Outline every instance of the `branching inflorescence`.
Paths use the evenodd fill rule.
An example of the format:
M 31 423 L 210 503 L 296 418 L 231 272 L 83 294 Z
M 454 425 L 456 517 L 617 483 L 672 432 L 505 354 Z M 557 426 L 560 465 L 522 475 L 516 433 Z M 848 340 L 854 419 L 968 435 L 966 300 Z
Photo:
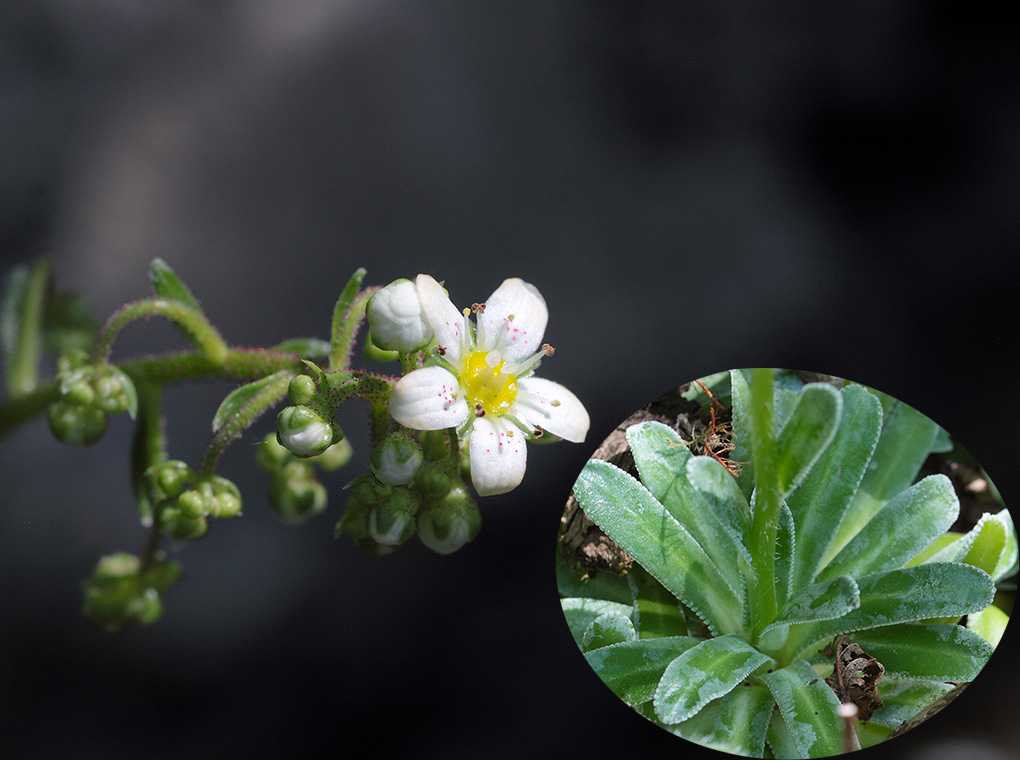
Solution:
M 327 492 L 316 470 L 334 470 L 349 463 L 353 452 L 336 420 L 339 407 L 352 398 L 368 403 L 372 445 L 367 470 L 348 483 L 349 495 L 336 529 L 370 552 L 389 553 L 416 534 L 428 548 L 443 554 L 455 551 L 476 537 L 482 521 L 468 482 L 479 496 L 507 493 L 522 482 L 528 441 L 584 441 L 590 422 L 583 404 L 565 387 L 533 375 L 552 348 L 542 342 L 548 315 L 544 299 L 533 286 L 518 279 L 506 280 L 487 301 L 459 312 L 433 277 L 425 275 L 379 287 L 363 287 L 364 269 L 355 272 L 335 304 L 329 340 L 295 339 L 267 348 L 230 346 L 210 323 L 194 295 L 163 261 L 156 259 L 149 268 L 154 296 L 124 305 L 99 327 L 75 294 L 52 294 L 48 264 L 17 268 L 7 279 L 0 314 L 0 335 L 6 372 L 7 399 L 0 405 L 0 438 L 45 412 L 54 435 L 63 442 L 87 447 L 103 437 L 109 415 L 127 413 L 136 421 L 129 467 L 140 520 L 150 531 L 140 554 L 117 553 L 102 557 L 84 585 L 83 611 L 90 624 L 110 632 L 156 621 L 162 614 L 162 594 L 178 580 L 181 569 L 160 550 L 165 539 L 183 543 L 204 537 L 213 522 L 241 515 L 241 490 L 215 471 L 222 452 L 284 398 L 290 403 L 278 413 L 276 434 L 268 434 L 257 448 L 257 463 L 270 477 L 268 496 L 274 510 L 285 522 L 301 523 L 327 509 Z M 212 421 L 212 437 L 203 459 L 194 466 L 168 456 L 162 411 L 162 388 L 170 383 L 220 378 L 242 383 L 223 400 Z M 155 316 L 171 320 L 193 346 L 188 351 L 111 363 L 111 347 L 126 325 Z M 366 316 L 369 330 L 364 352 L 374 360 L 399 362 L 400 374 L 390 376 L 352 367 L 357 338 Z M 47 382 L 39 379 L 42 350 L 58 355 L 56 376 Z

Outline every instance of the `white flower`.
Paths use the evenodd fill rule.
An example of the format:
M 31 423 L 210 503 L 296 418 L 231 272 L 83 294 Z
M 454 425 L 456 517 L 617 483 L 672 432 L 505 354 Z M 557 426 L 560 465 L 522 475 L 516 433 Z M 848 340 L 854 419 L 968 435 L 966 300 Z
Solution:
M 415 284 L 406 279 L 398 279 L 376 292 L 369 301 L 366 308 L 366 315 L 370 328 L 372 342 L 381 349 L 407 352 L 416 351 L 428 345 L 432 338 L 432 331 L 421 310 L 421 304 Z
M 509 492 L 521 482 L 526 466 L 526 440 L 549 435 L 575 442 L 584 441 L 589 425 L 589 415 L 575 395 L 559 384 L 531 376 L 539 361 L 553 349 L 542 341 L 548 317 L 545 301 L 535 287 L 517 278 L 505 280 L 486 302 L 459 312 L 433 277 L 419 274 L 415 282 L 423 313 L 436 338 L 435 364 L 411 372 L 396 383 L 390 398 L 390 413 L 398 423 L 416 430 L 456 428 L 463 441 L 467 437 L 472 483 L 480 496 Z M 476 317 L 474 326 L 468 318 L 473 311 Z

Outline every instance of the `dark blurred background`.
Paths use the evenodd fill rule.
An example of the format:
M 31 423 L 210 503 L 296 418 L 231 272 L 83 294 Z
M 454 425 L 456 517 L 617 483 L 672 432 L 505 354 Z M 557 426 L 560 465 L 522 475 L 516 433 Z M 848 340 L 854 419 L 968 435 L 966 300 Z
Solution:
M 546 339 L 559 349 L 542 374 L 573 389 L 592 413 L 586 444 L 532 448 L 526 481 L 513 494 L 482 500 L 483 529 L 477 540 L 452 557 L 435 556 L 415 541 L 388 558 L 370 556 L 331 535 L 345 483 L 365 462 L 364 408 L 344 408 L 342 421 L 358 449 L 354 463 L 330 479 L 330 513 L 296 530 L 273 519 L 252 454 L 268 420 L 226 453 L 220 471 L 243 486 L 245 514 L 177 553 L 187 576 L 167 597 L 163 621 L 113 638 L 87 630 L 79 616 L 79 582 L 105 552 L 140 550 L 146 536 L 134 515 L 127 475 L 128 420 L 116 419 L 100 444 L 82 451 L 59 447 L 40 420 L 0 442 L 0 755 L 14 758 L 332 756 L 360 747 L 384 757 L 623 757 L 696 751 L 626 709 L 586 666 L 560 616 L 552 564 L 558 520 L 574 477 L 597 444 L 629 413 L 682 381 L 732 367 L 779 366 L 826 372 L 870 384 L 921 409 L 962 441 L 991 474 L 1009 505 L 1020 499 L 1015 292 L 1020 280 L 1017 178 L 1020 174 L 1020 31 L 1005 9 L 950 3 L 706 3 L 537 0 L 507 3 L 304 0 L 190 0 L 153 4 L 116 0 L 3 0 L 0 11 L 0 269 L 44 255 L 54 261 L 60 286 L 81 289 L 100 316 L 148 292 L 147 262 L 163 256 L 192 288 L 229 342 L 268 345 L 293 336 L 327 335 L 333 302 L 353 269 L 364 265 L 375 284 L 424 271 L 445 280 L 458 306 L 484 299 L 505 277 L 520 276 L 540 287 L 552 312 Z M 1015 757 L 1019 634 L 1011 629 L 978 682 L 929 725 L 890 744 L 899 758 Z M 171 455 L 198 463 L 207 444 L 211 417 L 229 384 L 175 388 L 167 394 Z M 173 329 L 155 322 L 127 330 L 114 358 L 184 345 Z

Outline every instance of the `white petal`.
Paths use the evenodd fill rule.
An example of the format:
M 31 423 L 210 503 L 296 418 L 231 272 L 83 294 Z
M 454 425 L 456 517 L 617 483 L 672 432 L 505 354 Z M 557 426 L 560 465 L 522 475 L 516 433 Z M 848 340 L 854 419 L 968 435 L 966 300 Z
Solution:
M 465 334 L 466 320 L 462 312 L 454 305 L 438 282 L 429 275 L 419 274 L 415 281 L 423 312 L 432 329 L 438 345 L 444 347 L 446 359 L 454 364 L 458 364 L 462 355 L 470 348 L 470 335 Z
M 545 431 L 568 441 L 578 443 L 584 441 L 590 425 L 589 415 L 584 406 L 575 395 L 562 385 L 545 379 L 531 376 L 518 381 L 518 393 L 510 412 L 530 426 L 539 426 Z
M 461 394 L 457 378 L 443 367 L 432 366 L 415 370 L 399 380 L 394 387 L 389 400 L 390 414 L 397 422 L 409 428 L 420 430 L 439 430 L 458 426 L 468 418 L 469 412 L 467 404 Z
M 472 483 L 479 495 L 484 496 L 505 493 L 514 489 L 522 480 L 526 467 L 526 441 L 523 434 L 507 423 L 480 417 L 474 421 L 469 440 L 469 454 Z
M 512 278 L 504 281 L 485 303 L 485 312 L 476 318 L 480 327 L 480 347 L 489 350 L 497 349 L 505 359 L 514 362 L 520 361 L 534 354 L 540 349 L 548 319 L 548 310 L 544 299 L 534 286 L 518 278 Z

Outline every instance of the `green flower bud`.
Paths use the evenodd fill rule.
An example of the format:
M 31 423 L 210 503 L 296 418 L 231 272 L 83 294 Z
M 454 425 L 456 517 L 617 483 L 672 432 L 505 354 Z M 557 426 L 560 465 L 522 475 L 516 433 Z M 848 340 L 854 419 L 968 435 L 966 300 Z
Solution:
M 159 559 L 144 575 L 140 575 L 140 562 L 138 558 L 126 553 L 118 553 L 101 558 L 89 579 L 85 580 L 82 608 L 86 620 L 92 626 L 108 632 L 118 632 L 136 623 L 150 624 L 156 621 L 162 614 L 160 595 L 181 577 L 179 565 Z
M 184 492 L 177 498 L 176 503 L 182 515 L 187 518 L 194 519 L 205 516 L 209 511 L 209 499 L 197 489 L 191 489 Z
M 423 313 L 416 284 L 406 279 L 398 279 L 376 292 L 369 301 L 366 307 L 366 315 L 370 328 L 371 341 L 380 349 L 404 352 L 418 351 L 432 341 L 433 331 Z
M 462 484 L 452 488 L 443 499 L 426 502 L 419 513 L 417 521 L 419 538 L 427 547 L 440 554 L 448 554 L 457 550 L 477 536 L 481 526 L 481 517 L 477 507 Z
M 352 491 L 353 497 L 361 503 L 367 506 L 371 506 L 382 503 L 389 499 L 393 490 L 391 486 L 379 483 L 370 473 L 354 479 L 349 485 Z
M 284 446 L 280 444 L 275 433 L 270 433 L 265 436 L 256 449 L 256 461 L 262 470 L 269 474 L 274 474 L 286 464 L 293 460 L 293 456 Z
M 217 518 L 230 518 L 240 514 L 241 506 L 241 496 L 238 488 L 229 480 L 220 476 L 213 475 L 209 481 L 212 491 L 208 511 L 211 516 Z
M 400 352 L 381 349 L 375 345 L 371 337 L 371 333 L 369 332 L 368 340 L 366 341 L 364 349 L 364 355 L 367 360 L 384 363 L 397 361 L 400 356 Z
M 371 507 L 368 517 L 368 531 L 371 538 L 379 544 L 386 546 L 397 546 L 407 541 L 414 535 L 415 529 L 414 515 L 420 504 L 420 495 L 405 488 L 394 488 L 390 498 L 384 503 Z
M 77 404 L 63 400 L 58 400 L 49 407 L 48 416 L 50 428 L 55 437 L 62 442 L 80 446 L 88 446 L 97 442 L 105 432 L 107 427 L 107 419 L 105 413 L 96 407 Z
M 368 531 L 368 518 L 369 508 L 352 496 L 346 501 L 344 513 L 336 525 L 333 533 L 337 538 L 345 532 L 356 542 L 372 541 Z
M 314 398 L 318 391 L 315 381 L 309 376 L 304 374 L 293 377 L 288 387 L 288 397 L 291 403 L 297 405 L 301 405 L 306 404 Z
M 421 468 L 424 461 L 424 456 L 421 447 L 416 443 L 405 438 L 393 437 L 385 440 L 373 449 L 369 458 L 371 471 L 379 482 L 389 485 L 405 485 L 411 483 Z
M 277 422 L 277 438 L 280 444 L 286 448 L 295 456 L 304 458 L 322 454 L 334 441 L 333 427 L 316 412 L 309 407 L 301 406 L 291 406 L 286 408 L 279 414 Z
M 447 495 L 453 486 L 453 479 L 443 471 L 432 465 L 425 465 L 414 484 L 425 500 L 438 500 Z
M 269 499 L 275 513 L 287 523 L 299 524 L 325 511 L 328 503 L 328 496 L 325 487 L 315 479 L 313 468 L 304 462 L 294 461 L 273 478 L 269 487 Z
M 187 515 L 180 507 L 168 506 L 161 511 L 161 518 L 162 532 L 169 537 L 177 541 L 191 541 L 202 537 L 208 532 L 209 526 L 206 515 L 195 517 Z
M 169 500 L 175 499 L 182 494 L 187 484 L 195 481 L 197 475 L 185 462 L 178 460 L 168 460 L 147 469 L 144 475 L 151 501 L 157 504 Z
M 87 366 L 89 358 L 85 351 L 78 349 L 73 349 L 60 355 L 57 360 L 57 374 L 62 376 L 71 374 L 75 370 Z
M 324 453 L 308 460 L 317 467 L 325 471 L 334 471 L 346 465 L 350 460 L 353 454 L 353 448 L 347 439 L 343 438 L 338 442 L 329 447 Z
M 63 398 L 68 402 L 83 406 L 91 406 L 95 399 L 96 394 L 91 385 L 86 379 L 82 378 L 68 384 L 66 391 L 62 393 Z
M 129 412 L 133 418 L 137 408 L 137 398 L 134 386 L 130 379 L 124 372 L 117 368 L 109 365 L 100 365 L 94 368 L 92 383 L 96 396 L 94 403 L 97 407 L 110 414 Z

